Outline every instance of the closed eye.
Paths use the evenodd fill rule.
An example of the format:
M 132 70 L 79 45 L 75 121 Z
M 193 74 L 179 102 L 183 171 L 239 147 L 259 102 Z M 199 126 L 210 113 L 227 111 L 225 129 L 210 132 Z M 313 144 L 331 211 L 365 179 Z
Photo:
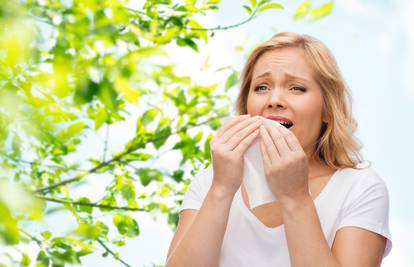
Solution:
M 302 87 L 294 86 L 296 87 L 292 87 L 291 89 L 300 91 L 305 92 L 306 92 L 306 88 Z

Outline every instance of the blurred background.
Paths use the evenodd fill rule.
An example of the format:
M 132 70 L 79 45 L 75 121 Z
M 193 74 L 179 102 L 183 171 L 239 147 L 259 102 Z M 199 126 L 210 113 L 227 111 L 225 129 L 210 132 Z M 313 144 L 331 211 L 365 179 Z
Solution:
M 387 184 L 390 196 L 390 224 L 393 246 L 390 254 L 382 262 L 385 267 L 414 267 L 414 214 L 410 206 L 414 184 L 411 168 L 414 164 L 413 156 L 414 76 L 414 2 L 409 0 L 335 0 L 330 14 L 313 21 L 293 18 L 298 6 L 306 1 L 278 1 L 285 9 L 272 8 L 261 13 L 249 22 L 226 30 L 217 29 L 195 37 L 192 31 L 179 36 L 173 27 L 164 32 L 157 32 L 157 27 L 142 18 L 136 8 L 149 1 L 127 1 L 132 13 L 136 13 L 139 27 L 127 31 L 122 25 L 131 14 L 115 15 L 118 1 L 102 1 L 101 6 L 95 1 L 45 1 L 23 1 L 37 4 L 32 14 L 37 18 L 34 22 L 23 20 L 16 24 L 7 24 L 8 9 L 0 9 L 1 33 L 15 31 L 20 33 L 18 40 L 0 35 L 11 42 L 0 46 L 0 71 L 0 157 L 1 161 L 0 198 L 0 267 L 3 261 L 28 266 L 47 266 L 50 259 L 74 267 L 81 255 L 81 266 L 163 266 L 177 220 L 177 210 L 182 196 L 197 168 L 208 162 L 209 148 L 194 144 L 208 142 L 218 125 L 215 120 L 207 127 L 188 130 L 188 134 L 175 135 L 158 143 L 150 139 L 142 140 L 154 144 L 133 155 L 129 149 L 140 146 L 141 138 L 156 128 L 172 133 L 168 127 L 154 128 L 151 122 L 160 117 L 158 125 L 183 125 L 193 123 L 191 115 L 210 119 L 234 113 L 234 102 L 238 93 L 239 75 L 250 50 L 279 31 L 291 31 L 311 35 L 321 40 L 331 49 L 351 90 L 353 98 L 353 113 L 359 124 L 357 135 L 363 146 L 362 153 Z M 237 24 L 250 17 L 243 5 L 251 6 L 253 1 L 211 1 L 209 5 L 214 12 L 191 15 L 201 25 L 170 19 L 164 25 L 189 23 L 185 26 L 213 28 Z M 209 103 L 201 116 L 189 108 L 190 95 L 180 95 L 181 91 L 189 91 Z M 44 94 L 31 94 L 28 102 L 20 98 L 29 86 L 24 81 L 54 89 Z M 32 39 L 39 40 L 37 57 L 25 54 L 28 50 L 16 44 Z M 11 76 L 18 80 L 21 92 L 5 93 Z M 86 169 L 87 177 L 51 189 L 47 188 L 82 174 Z M 15 63 L 32 60 L 41 62 L 34 70 Z M 100 14 L 111 19 L 95 20 L 96 24 L 80 23 Z M 208 99 L 216 87 L 224 90 L 223 96 Z M 26 129 L 32 129 L 40 144 L 27 137 Z M 63 10 L 62 6 L 74 13 L 42 12 L 47 8 L 51 10 Z M 59 30 L 86 34 L 82 35 L 59 35 Z M 85 32 L 94 28 L 98 29 L 92 39 Z M 27 218 L 13 217 L 14 212 L 31 215 Z M 185 1 L 189 17 L 193 0 Z M 174 100 L 174 106 L 165 105 L 165 97 Z M 328 1 L 312 1 L 312 6 L 324 5 Z M 147 6 L 146 17 L 162 15 L 150 12 Z M 230 102 L 228 113 L 220 107 Z M 13 180 L 23 188 L 3 182 Z M 21 119 L 30 120 L 32 124 L 19 124 Z M 37 133 L 39 129 L 50 134 L 45 137 Z M 15 53 L 12 62 L 7 61 L 9 53 Z M 177 162 L 184 156 L 189 160 L 183 164 Z M 31 23 L 38 25 L 37 31 L 31 31 Z M 79 9 L 71 8 L 77 2 L 82 3 Z M 56 140 L 50 136 L 58 138 L 65 146 L 58 145 Z M 85 5 L 90 11 L 80 13 Z M 46 75 L 54 69 L 52 79 Z M 66 73 L 75 74 L 66 80 Z M 171 2 L 162 0 L 159 5 Z M 34 193 L 25 194 L 23 189 Z

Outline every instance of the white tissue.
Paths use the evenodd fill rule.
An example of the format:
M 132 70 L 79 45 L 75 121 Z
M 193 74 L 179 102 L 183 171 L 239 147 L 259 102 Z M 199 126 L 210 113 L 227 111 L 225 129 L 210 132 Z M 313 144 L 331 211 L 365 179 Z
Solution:
M 266 176 L 265 178 L 264 165 L 260 145 L 261 137 L 259 132 L 256 138 L 248 149 L 245 153 L 244 158 L 244 162 L 243 179 L 246 189 L 248 197 L 250 208 L 252 209 L 258 206 L 268 203 L 273 202 L 277 200 L 271 191 L 268 186 Z M 274 125 L 278 124 L 278 122 L 264 118 L 261 118 L 264 124 L 270 125 Z M 235 116 L 231 116 L 223 119 L 223 123 L 224 123 Z

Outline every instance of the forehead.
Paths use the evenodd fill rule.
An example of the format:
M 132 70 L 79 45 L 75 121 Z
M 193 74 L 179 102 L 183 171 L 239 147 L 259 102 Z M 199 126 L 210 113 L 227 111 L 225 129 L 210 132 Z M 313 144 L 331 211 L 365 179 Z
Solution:
M 299 48 L 283 48 L 265 52 L 262 56 L 260 56 L 255 65 L 253 69 L 252 78 L 254 79 L 259 76 L 269 71 L 273 76 L 274 74 L 281 75 L 288 77 L 291 76 L 299 77 L 311 81 L 313 77 L 312 76 L 313 70 L 306 58 L 303 50 Z

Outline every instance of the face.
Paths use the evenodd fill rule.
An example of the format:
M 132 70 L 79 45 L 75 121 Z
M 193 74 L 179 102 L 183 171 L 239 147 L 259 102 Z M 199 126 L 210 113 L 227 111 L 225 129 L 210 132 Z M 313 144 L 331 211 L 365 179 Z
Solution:
M 247 112 L 252 115 L 259 115 L 265 117 L 270 115 L 279 116 L 289 119 L 294 124 L 289 130 L 293 132 L 298 139 L 302 146 L 308 156 L 312 153 L 315 148 L 316 141 L 319 136 L 321 126 L 324 119 L 323 114 L 323 98 L 321 89 L 313 78 L 311 67 L 305 58 L 304 52 L 298 48 L 283 48 L 264 53 L 257 61 L 253 69 L 253 73 L 247 101 Z

